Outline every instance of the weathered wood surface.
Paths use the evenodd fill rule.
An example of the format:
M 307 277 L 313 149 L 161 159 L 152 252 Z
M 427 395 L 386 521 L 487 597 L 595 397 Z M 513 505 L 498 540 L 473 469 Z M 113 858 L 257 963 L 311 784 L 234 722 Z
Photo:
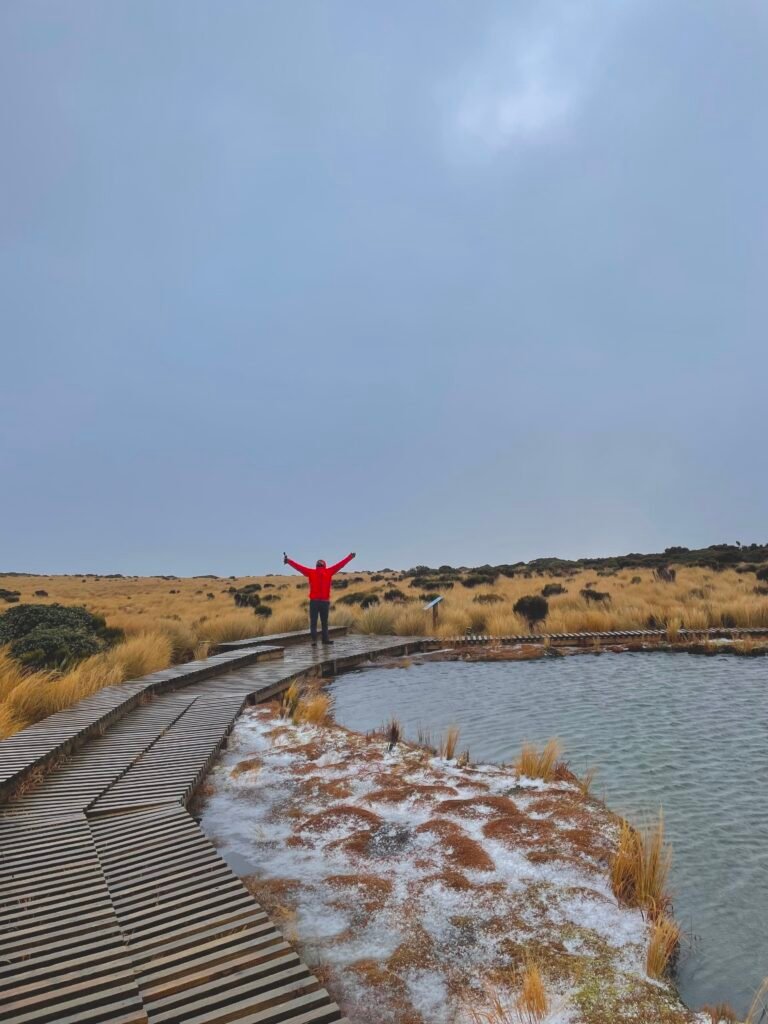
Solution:
M 246 703 L 268 698 L 300 675 L 327 675 L 380 654 L 396 655 L 434 645 L 422 638 L 340 636 L 332 647 L 310 646 L 303 635 L 278 646 L 278 638 L 258 638 L 259 647 L 239 649 L 106 690 L 0 744 L 0 780 L 3 784 L 0 827 L 0 1020 L 20 1024 L 182 1024 L 327 1024 L 342 1021 L 341 1012 L 202 833 L 186 808 Z
M 441 644 L 451 647 L 494 644 L 499 645 L 532 644 L 551 644 L 557 646 L 585 646 L 599 642 L 618 644 L 641 641 L 655 642 L 665 640 L 668 634 L 666 629 L 644 629 L 642 630 L 601 631 L 566 633 L 538 633 L 514 635 L 496 635 L 472 634 L 443 638 Z M 677 631 L 678 638 L 688 642 L 694 642 L 701 638 L 712 639 L 737 639 L 741 637 L 768 638 L 768 628 L 760 627 L 732 628 L 718 627 L 707 629 L 690 629 L 682 628 Z

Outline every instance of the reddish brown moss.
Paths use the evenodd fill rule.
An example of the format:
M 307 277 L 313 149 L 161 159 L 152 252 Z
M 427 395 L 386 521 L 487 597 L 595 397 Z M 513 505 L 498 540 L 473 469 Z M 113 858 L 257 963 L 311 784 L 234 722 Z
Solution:
M 434 807 L 437 813 L 476 813 L 480 807 L 490 810 L 496 814 L 501 814 L 515 818 L 524 817 L 517 806 L 509 797 L 499 796 L 481 796 L 472 798 L 451 799 L 442 801 Z
M 470 837 L 455 823 L 446 819 L 433 819 L 417 827 L 416 831 L 422 833 L 427 832 L 433 834 L 439 838 L 447 861 L 451 867 L 461 870 L 467 869 L 472 870 L 489 871 L 494 870 L 494 862 L 481 845 Z
M 314 814 L 304 820 L 300 826 L 301 830 L 320 831 L 327 831 L 342 826 L 359 827 L 363 826 L 378 827 L 383 822 L 380 817 L 368 809 L 349 804 L 339 804 Z

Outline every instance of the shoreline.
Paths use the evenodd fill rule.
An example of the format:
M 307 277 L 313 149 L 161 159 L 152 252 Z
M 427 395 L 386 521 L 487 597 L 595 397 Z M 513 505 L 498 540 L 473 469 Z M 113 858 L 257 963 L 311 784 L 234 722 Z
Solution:
M 354 1010 L 374 996 L 389 1007 L 376 1019 L 401 1024 L 433 1024 L 448 1019 L 473 1023 L 494 992 L 513 1008 L 528 949 L 535 949 L 553 1015 L 533 1019 L 601 1024 L 607 1022 L 687 1024 L 708 1019 L 685 1008 L 671 982 L 649 979 L 644 968 L 650 925 L 638 909 L 621 906 L 610 889 L 610 870 L 622 822 L 605 804 L 579 789 L 578 780 L 564 766 L 550 782 L 528 778 L 503 765 L 461 765 L 412 745 L 355 733 L 333 723 L 319 725 L 286 723 L 274 705 L 248 711 L 233 734 L 233 745 L 209 779 L 201 820 L 266 909 L 288 924 L 307 959 L 324 968 L 323 981 L 353 1020 L 368 1021 Z M 351 895 L 369 909 L 361 919 L 347 912 Z M 442 902 L 454 912 L 428 923 Z M 452 949 L 453 960 L 447 964 L 438 946 Z M 389 923 L 374 939 L 376 919 Z M 427 988 L 436 1001 L 427 1015 Z M 359 952 L 368 941 L 368 955 L 354 957 Z M 420 936 L 414 949 L 410 933 Z M 247 875 L 248 863 L 259 869 Z M 408 923 L 404 932 L 398 914 Z

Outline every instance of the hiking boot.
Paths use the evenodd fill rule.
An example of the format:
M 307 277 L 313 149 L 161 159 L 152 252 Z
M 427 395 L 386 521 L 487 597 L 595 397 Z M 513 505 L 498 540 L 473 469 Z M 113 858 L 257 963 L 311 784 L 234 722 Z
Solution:
M 323 645 L 329 645 L 334 643 L 334 640 L 333 640 L 329 638 L 324 638 L 322 642 L 323 642 Z

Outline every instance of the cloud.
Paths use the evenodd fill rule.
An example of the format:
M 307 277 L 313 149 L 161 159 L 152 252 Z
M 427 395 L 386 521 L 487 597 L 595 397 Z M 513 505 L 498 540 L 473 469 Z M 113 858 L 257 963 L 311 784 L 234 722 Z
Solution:
M 588 97 L 604 35 L 604 3 L 578 4 L 559 2 L 537 5 L 537 13 L 530 17 L 497 25 L 485 45 L 467 64 L 445 91 L 447 99 L 447 134 L 452 145 L 467 150 L 493 154 L 514 147 L 550 143 L 563 137 L 571 127 Z

